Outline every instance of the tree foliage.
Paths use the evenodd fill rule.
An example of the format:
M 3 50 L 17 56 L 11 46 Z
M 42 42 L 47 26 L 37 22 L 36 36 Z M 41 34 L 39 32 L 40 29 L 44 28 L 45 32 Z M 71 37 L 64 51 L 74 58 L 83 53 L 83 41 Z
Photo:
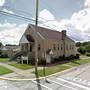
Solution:
M 81 42 L 77 42 L 76 45 L 76 47 L 80 47 L 82 43 Z
M 3 45 L 0 41 L 0 47 Z
M 88 45 L 85 47 L 86 51 L 90 53 L 90 45 Z
M 80 47 L 77 49 L 79 53 L 84 54 L 85 54 L 86 50 L 85 47 Z
M 90 41 L 86 42 L 84 42 L 80 43 L 82 42 L 77 42 L 76 44 L 76 48 L 77 47 L 79 48 L 77 49 L 79 53 L 84 54 L 87 52 L 88 53 L 90 53 Z

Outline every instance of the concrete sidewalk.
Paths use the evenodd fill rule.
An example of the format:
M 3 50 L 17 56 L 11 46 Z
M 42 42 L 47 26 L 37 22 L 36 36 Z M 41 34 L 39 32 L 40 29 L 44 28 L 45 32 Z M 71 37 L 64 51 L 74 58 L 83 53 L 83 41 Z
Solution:
M 15 72 L 3 75 L 2 76 L 10 78 L 35 78 L 35 74 L 31 73 L 36 70 L 34 68 L 26 70 L 19 69 L 14 67 L 10 65 L 7 64 L 9 63 L 0 63 L 0 65 L 5 67 L 9 69 L 14 71 Z M 43 67 L 38 67 L 38 70 L 43 69 Z

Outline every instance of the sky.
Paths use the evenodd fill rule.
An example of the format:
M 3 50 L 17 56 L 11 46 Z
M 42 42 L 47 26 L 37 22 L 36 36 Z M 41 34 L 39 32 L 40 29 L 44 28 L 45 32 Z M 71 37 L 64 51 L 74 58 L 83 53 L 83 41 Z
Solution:
M 39 25 L 45 27 L 55 30 L 60 31 L 65 30 L 67 31 L 67 35 L 71 38 L 76 41 L 89 41 L 90 39 L 90 0 L 39 0 Z M 25 31 L 29 23 L 30 24 L 34 24 L 34 22 L 29 20 L 27 20 L 17 17 L 8 15 L 4 15 L 4 14 L 0 12 L 0 43 L 1 41 L 4 45 L 7 44 L 18 44 L 21 37 Z M 7 12 L 11 14 L 15 14 L 26 17 L 32 19 L 36 18 L 35 17 L 35 1 L 37 0 L 0 0 L 0 11 L 2 11 Z

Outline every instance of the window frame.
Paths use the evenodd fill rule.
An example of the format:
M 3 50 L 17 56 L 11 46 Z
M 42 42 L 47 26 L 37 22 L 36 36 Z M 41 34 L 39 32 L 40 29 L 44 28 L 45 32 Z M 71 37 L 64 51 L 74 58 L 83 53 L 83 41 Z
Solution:
M 38 45 L 38 51 L 42 50 L 41 49 L 41 45 L 39 43 Z

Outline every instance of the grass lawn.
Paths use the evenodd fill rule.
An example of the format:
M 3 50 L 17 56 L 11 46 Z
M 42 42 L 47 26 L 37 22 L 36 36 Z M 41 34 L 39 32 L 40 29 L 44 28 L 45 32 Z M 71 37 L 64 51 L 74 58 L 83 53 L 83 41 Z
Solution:
M 55 65 L 57 66 L 52 66 L 45 69 L 46 72 L 46 76 L 59 72 L 61 72 L 61 71 L 71 68 L 69 66 L 59 65 Z M 38 72 L 40 76 L 44 76 L 43 71 L 44 70 L 38 70 Z M 34 73 L 34 72 L 33 71 L 33 73 Z
M 89 57 L 84 54 L 80 54 L 80 58 L 86 58 Z
M 9 58 L 0 58 L 0 62 L 8 62 L 9 60 Z
M 24 64 L 12 63 L 13 64 L 8 64 L 10 65 L 20 69 L 25 70 L 34 68 L 35 67 L 30 65 Z
M 13 71 L 5 67 L 1 66 L 0 67 L 0 75 L 11 73 L 13 72 Z
M 66 64 L 73 66 L 77 66 L 88 63 L 90 62 L 90 59 L 84 59 L 86 60 L 81 60 L 73 61 Z
M 84 54 L 80 54 L 80 56 L 87 56 Z

